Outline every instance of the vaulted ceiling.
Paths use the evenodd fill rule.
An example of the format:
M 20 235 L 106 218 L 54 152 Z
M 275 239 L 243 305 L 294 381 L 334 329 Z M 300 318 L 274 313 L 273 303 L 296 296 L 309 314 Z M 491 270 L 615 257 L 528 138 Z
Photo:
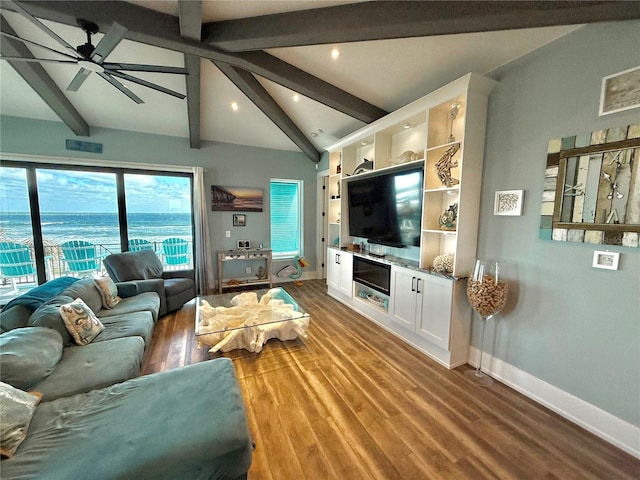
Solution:
M 76 22 L 79 17 L 97 23 L 96 42 L 116 22 L 127 28 L 126 38 L 109 55 L 109 61 L 186 67 L 188 76 L 159 73 L 136 73 L 137 77 L 187 95 L 183 100 L 122 80 L 145 104 L 138 105 L 94 74 L 75 93 L 65 90 L 79 68 L 74 65 L 1 60 L 0 113 L 63 122 L 78 136 L 91 136 L 91 127 L 104 127 L 186 137 L 191 148 L 199 148 L 203 139 L 303 152 L 314 161 L 319 161 L 321 150 L 337 139 L 469 71 L 485 74 L 545 45 L 587 23 L 640 18 L 640 2 L 517 2 L 503 1 L 437 2 L 241 1 L 25 1 L 16 3 L 69 43 L 76 46 L 87 40 Z M 12 3 L 3 1 L 1 31 L 59 50 L 60 46 L 16 11 Z M 61 58 L 48 50 L 4 36 L 0 44 L 2 57 Z M 329 52 L 335 48 L 341 55 L 333 60 Z M 236 112 L 228 107 L 235 102 Z

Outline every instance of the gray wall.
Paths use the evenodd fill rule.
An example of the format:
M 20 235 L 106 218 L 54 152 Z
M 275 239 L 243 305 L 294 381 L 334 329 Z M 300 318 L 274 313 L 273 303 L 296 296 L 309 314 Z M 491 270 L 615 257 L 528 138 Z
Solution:
M 305 239 L 304 252 L 305 258 L 310 264 L 307 271 L 315 271 L 316 259 L 316 173 L 315 164 L 303 153 L 251 147 L 215 142 L 202 142 L 202 149 L 189 149 L 188 139 L 92 127 L 90 137 L 76 137 L 63 123 L 2 116 L 0 120 L 0 151 L 24 154 L 56 156 L 70 158 L 96 159 L 96 164 L 107 165 L 112 161 L 187 166 L 201 166 L 206 169 L 205 185 L 249 186 L 264 188 L 264 209 L 263 213 L 247 212 L 247 227 L 233 227 L 232 212 L 208 212 L 214 250 L 234 248 L 236 239 L 250 240 L 255 245 L 262 241 L 269 247 L 269 182 L 270 178 L 296 179 L 304 181 L 304 231 Z M 79 139 L 103 144 L 103 154 L 99 155 L 65 150 L 65 139 Z M 274 262 L 275 272 L 292 261 Z M 225 238 L 225 230 L 231 230 L 231 238 Z
M 598 110 L 602 77 L 640 65 L 640 22 L 633 21 L 586 26 L 493 74 L 500 83 L 490 96 L 484 166 L 478 256 L 500 257 L 515 263 L 518 286 L 517 299 L 497 322 L 490 320 L 487 329 L 487 352 L 634 425 L 640 425 L 640 254 L 637 248 L 608 247 L 622 254 L 618 272 L 591 268 L 593 251 L 606 249 L 593 245 L 539 240 L 538 235 L 547 143 L 551 139 L 640 122 L 640 109 L 599 117 Z M 495 190 L 525 189 L 524 215 L 520 217 L 493 216 L 493 199 Z M 480 319 L 474 318 L 472 344 L 480 345 Z

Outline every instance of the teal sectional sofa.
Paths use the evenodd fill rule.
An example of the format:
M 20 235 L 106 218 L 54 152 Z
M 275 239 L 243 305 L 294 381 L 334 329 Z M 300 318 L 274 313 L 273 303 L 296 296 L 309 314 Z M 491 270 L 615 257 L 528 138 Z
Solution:
M 43 402 L 111 385 L 140 375 L 144 353 L 151 340 L 154 324 L 158 317 L 159 301 L 157 294 L 149 292 L 138 294 L 125 283 L 117 290 L 122 299 L 113 309 L 103 308 L 102 297 L 93 279 L 89 278 L 80 280 L 70 277 L 63 277 L 46 283 L 9 303 L 0 314 L 0 379 L 19 388 L 24 387 L 40 392 L 43 396 Z M 104 325 L 104 330 L 88 345 L 81 346 L 76 344 L 64 324 L 60 312 L 60 306 L 71 302 L 80 297 Z M 54 358 L 37 360 L 41 342 L 46 342 L 42 328 L 50 329 L 60 334 L 62 345 L 62 356 L 56 363 Z M 42 362 L 49 363 L 51 371 L 41 380 L 35 372 L 33 382 L 30 373 L 23 366 L 14 375 L 15 366 L 27 363 L 36 363 L 35 368 L 42 368 Z M 55 348 L 54 342 L 47 342 L 49 349 Z M 12 376 L 22 376 L 13 380 Z
M 72 478 L 117 479 L 244 479 L 251 464 L 252 446 L 243 400 L 232 362 L 227 359 L 218 359 L 160 373 L 139 377 L 142 361 L 150 341 L 160 306 L 159 296 L 153 292 L 137 293 L 137 285 L 126 282 L 116 284 L 121 301 L 111 309 L 102 307 L 103 300 L 94 280 L 65 277 L 46 283 L 11 302 L 0 314 L 0 381 L 18 389 L 39 392 L 43 398 L 34 413 L 24 439 L 11 458 L 3 459 L 0 465 L 3 479 L 61 479 Z M 77 345 L 60 317 L 60 306 L 68 303 L 80 297 L 104 325 L 104 329 L 87 345 Z

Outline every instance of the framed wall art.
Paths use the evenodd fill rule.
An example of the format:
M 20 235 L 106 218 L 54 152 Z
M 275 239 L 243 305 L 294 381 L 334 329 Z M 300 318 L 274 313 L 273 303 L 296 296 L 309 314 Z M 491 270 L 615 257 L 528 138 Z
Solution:
M 263 189 L 252 187 L 233 187 L 216 185 L 212 185 L 211 190 L 211 205 L 212 211 L 238 211 L 263 212 Z
M 640 107 L 640 66 L 638 66 L 603 78 L 601 89 L 599 116 L 620 112 L 634 108 Z
M 640 124 L 634 124 L 551 140 L 548 145 L 541 213 L 540 238 L 566 242 L 578 242 L 639 248 L 640 240 Z
M 619 258 L 620 254 L 618 252 L 600 251 L 594 251 L 592 267 L 597 268 L 612 270 L 618 270 Z
M 523 190 L 508 190 L 504 191 L 498 191 L 495 193 L 494 208 L 494 215 L 514 216 L 518 216 L 522 215 L 523 195 Z
M 246 215 L 244 214 L 233 214 L 233 226 L 239 226 L 243 227 L 246 226 Z

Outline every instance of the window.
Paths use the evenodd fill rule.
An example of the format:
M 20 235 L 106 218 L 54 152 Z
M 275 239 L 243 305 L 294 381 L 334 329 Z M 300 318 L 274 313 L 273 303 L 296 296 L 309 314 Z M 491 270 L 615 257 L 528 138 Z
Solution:
M 30 258 L 35 261 L 37 274 L 17 276 L 7 269 L 0 269 L 0 306 L 9 300 L 6 290 L 14 297 L 16 289 L 32 284 L 65 275 L 105 274 L 100 260 L 106 255 L 124 250 L 139 250 L 142 243 L 146 241 L 170 270 L 162 241 L 171 238 L 180 238 L 186 246 L 185 256 L 191 269 L 193 263 L 192 178 L 189 173 L 44 163 L 40 164 L 8 160 L 3 160 L 0 166 L 0 240 L 24 244 L 29 250 Z M 73 268 L 65 250 L 72 256 L 72 248 L 90 251 L 96 260 L 91 266 L 91 272 Z M 78 246 L 66 242 L 81 240 L 90 244 Z
M 303 182 L 298 180 L 270 179 L 270 209 L 271 231 L 271 245 L 274 258 L 285 258 L 303 254 L 303 237 L 302 220 L 303 204 L 302 200 Z

